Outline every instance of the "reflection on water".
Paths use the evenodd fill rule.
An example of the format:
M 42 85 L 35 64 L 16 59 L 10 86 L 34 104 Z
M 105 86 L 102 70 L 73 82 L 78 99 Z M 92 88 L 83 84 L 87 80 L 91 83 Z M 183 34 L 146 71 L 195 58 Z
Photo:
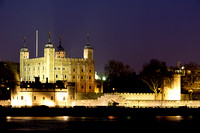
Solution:
M 184 118 L 183 116 L 156 116 L 156 117 L 159 121 L 163 120 L 170 121 L 177 121 L 177 122 L 185 119 Z
M 192 116 L 183 117 L 185 116 L 157 116 L 153 117 L 143 116 L 129 116 L 121 118 L 121 117 L 110 116 L 104 117 L 78 117 L 66 116 L 44 117 L 20 117 L 6 116 L 8 117 L 4 117 L 0 118 L 0 129 L 6 130 L 9 132 L 35 132 L 39 131 L 44 132 L 52 132 L 79 131 L 87 131 L 89 130 L 93 132 L 96 131 L 125 131 L 136 130 L 142 132 L 160 132 L 162 129 L 162 132 L 187 132 L 185 131 L 191 132 L 191 130 L 195 130 L 199 127 L 194 125 L 196 125 L 200 122 L 199 119 L 195 120 Z

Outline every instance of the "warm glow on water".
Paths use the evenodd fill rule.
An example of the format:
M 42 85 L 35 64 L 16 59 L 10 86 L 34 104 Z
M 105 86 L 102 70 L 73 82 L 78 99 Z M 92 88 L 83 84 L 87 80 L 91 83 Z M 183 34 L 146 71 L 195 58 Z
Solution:
M 169 133 L 174 132 L 178 132 L 180 133 L 193 130 L 196 131 L 198 123 L 200 122 L 200 118 L 192 116 L 136 116 L 132 116 L 120 117 L 113 116 L 97 117 L 83 117 L 85 116 L 80 117 L 64 116 L 42 117 L 19 116 L 14 116 L 0 117 L 0 129 L 3 130 L 15 133 L 16 132 L 28 132 L 26 131 L 35 132 L 51 132 L 55 131 L 57 132 L 76 131 L 80 131 L 84 132 L 90 130 L 94 132 L 99 131 L 111 131 L 109 132 L 121 131 L 140 130 L 140 132 L 158 132 L 164 129 L 164 131 Z M 192 129 L 189 127 L 193 127 Z
M 160 120 L 171 121 L 177 121 L 177 122 L 185 119 L 184 118 L 183 116 L 156 116 L 157 120 L 162 121 Z

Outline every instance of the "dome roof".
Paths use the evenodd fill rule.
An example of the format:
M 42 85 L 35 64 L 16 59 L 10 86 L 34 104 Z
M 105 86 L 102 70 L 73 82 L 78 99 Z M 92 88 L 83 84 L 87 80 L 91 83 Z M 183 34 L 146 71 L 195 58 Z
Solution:
M 84 48 L 87 49 L 93 49 L 90 44 L 86 44 Z
M 65 51 L 65 49 L 60 45 L 59 45 L 56 50 L 56 52 L 63 51 Z
M 26 37 L 24 35 L 24 45 L 21 49 L 20 51 L 23 52 L 29 52 L 28 48 L 26 46 Z
M 23 52 L 29 52 L 28 48 L 26 47 L 22 47 L 20 51 Z

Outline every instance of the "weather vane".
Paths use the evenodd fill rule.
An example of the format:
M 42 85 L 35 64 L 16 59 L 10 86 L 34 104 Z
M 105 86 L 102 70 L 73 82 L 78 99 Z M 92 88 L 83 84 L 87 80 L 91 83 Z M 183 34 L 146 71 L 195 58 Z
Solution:
M 24 35 L 24 40 L 23 38 L 24 43 L 24 47 L 26 47 L 26 37 Z
M 87 44 L 89 44 L 89 41 L 90 37 L 89 33 L 87 33 Z
M 48 32 L 49 42 L 50 44 L 51 42 L 50 38 L 51 34 L 52 33 Z
M 59 36 L 59 43 L 61 46 L 61 36 Z

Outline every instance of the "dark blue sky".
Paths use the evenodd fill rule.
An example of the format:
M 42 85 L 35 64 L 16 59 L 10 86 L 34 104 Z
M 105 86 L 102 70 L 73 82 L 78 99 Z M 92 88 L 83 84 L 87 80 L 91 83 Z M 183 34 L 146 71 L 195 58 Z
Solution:
M 200 0 L 122 0 L 4 0 L 6 1 L 0 0 L 0 43 L 1 47 L 0 52 L 0 59 L 4 61 L 19 61 L 19 53 L 20 49 L 23 45 L 23 36 L 27 36 L 27 46 L 29 49 L 31 58 L 35 57 L 35 31 L 39 29 L 39 56 L 43 56 L 43 47 L 48 41 L 48 32 L 51 32 L 52 39 L 51 39 L 54 46 L 58 46 L 58 36 L 62 36 L 62 44 L 66 51 L 68 57 L 82 57 L 83 53 L 83 49 L 86 43 L 86 34 L 90 33 L 91 37 L 90 40 L 91 44 L 94 49 L 94 57 L 96 70 L 102 72 L 104 69 L 104 65 L 111 59 L 118 60 L 130 65 L 135 71 L 139 72 L 141 69 L 143 64 L 154 58 L 164 61 L 170 66 L 175 66 L 177 61 L 181 61 L 183 63 L 187 63 L 193 61 L 200 64 Z

